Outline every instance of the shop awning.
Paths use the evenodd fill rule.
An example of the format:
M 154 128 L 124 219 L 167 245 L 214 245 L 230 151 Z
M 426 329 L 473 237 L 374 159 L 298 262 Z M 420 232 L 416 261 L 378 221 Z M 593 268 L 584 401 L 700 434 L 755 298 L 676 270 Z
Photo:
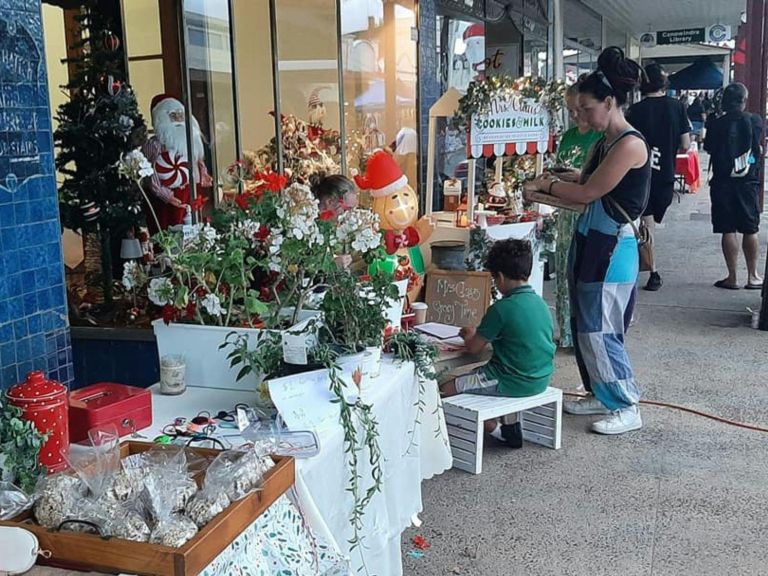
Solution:
M 497 156 L 509 156 L 550 152 L 554 151 L 554 140 L 551 135 L 547 141 L 540 141 L 494 144 L 487 144 L 480 146 L 468 146 L 467 154 L 469 158 L 475 158 Z
M 718 68 L 708 59 L 702 58 L 692 64 L 669 77 L 670 87 L 676 90 L 688 90 L 695 89 L 702 90 L 711 89 L 713 90 L 723 87 L 723 72 Z

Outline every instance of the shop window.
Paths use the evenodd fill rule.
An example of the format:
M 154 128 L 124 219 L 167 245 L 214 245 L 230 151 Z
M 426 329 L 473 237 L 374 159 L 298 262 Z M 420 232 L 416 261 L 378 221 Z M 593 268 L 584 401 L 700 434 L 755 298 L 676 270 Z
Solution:
M 415 39 L 416 21 L 415 0 L 384 1 L 380 0 L 341 0 L 341 43 L 343 58 L 344 123 L 346 130 L 347 169 L 361 169 L 366 159 L 374 150 L 390 146 L 397 160 L 412 186 L 416 187 L 418 182 L 418 135 L 416 129 L 418 121 L 416 104 L 417 84 L 417 47 Z
M 183 5 L 183 22 L 186 45 L 185 59 L 188 88 L 188 105 L 192 113 L 188 120 L 189 137 L 193 151 L 200 148 L 198 140 L 202 140 L 205 164 L 211 176 L 212 186 L 207 186 L 204 175 L 195 170 L 197 193 L 213 201 L 207 203 L 207 210 L 220 199 L 219 191 L 223 187 L 226 170 L 239 158 L 238 135 L 238 125 L 235 106 L 235 85 L 232 42 L 230 2 L 226 0 L 184 0 Z
M 270 17 L 269 2 L 262 0 L 256 2 L 252 0 L 233 0 L 235 56 L 235 70 L 237 93 L 237 107 L 239 122 L 239 133 L 241 144 L 241 156 L 255 158 L 260 150 L 266 150 L 275 136 L 275 118 L 270 114 L 275 109 L 273 76 L 272 72 L 273 60 L 271 42 Z

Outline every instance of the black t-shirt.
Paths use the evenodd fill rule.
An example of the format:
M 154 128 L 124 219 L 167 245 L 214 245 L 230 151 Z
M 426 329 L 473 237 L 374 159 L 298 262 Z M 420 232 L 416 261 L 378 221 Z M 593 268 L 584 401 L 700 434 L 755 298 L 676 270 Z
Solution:
M 644 136 L 651 150 L 651 164 L 652 168 L 651 185 L 653 189 L 673 185 L 675 176 L 675 160 L 681 136 L 691 131 L 691 126 L 682 103 L 678 100 L 665 96 L 658 97 L 648 97 L 633 106 L 628 110 L 627 117 L 628 122 Z
M 705 150 L 711 155 L 713 182 L 719 182 L 731 179 L 731 174 L 734 167 L 734 159 L 748 150 L 750 150 L 754 160 L 750 167 L 748 175 L 743 178 L 734 178 L 734 180 L 754 182 L 759 180 L 761 151 L 763 127 L 761 118 L 753 113 L 739 111 L 729 113 L 707 122 L 708 129 L 704 145 Z
M 693 122 L 704 122 L 704 108 L 699 100 L 694 100 L 690 105 L 687 110 L 687 114 L 689 119 Z

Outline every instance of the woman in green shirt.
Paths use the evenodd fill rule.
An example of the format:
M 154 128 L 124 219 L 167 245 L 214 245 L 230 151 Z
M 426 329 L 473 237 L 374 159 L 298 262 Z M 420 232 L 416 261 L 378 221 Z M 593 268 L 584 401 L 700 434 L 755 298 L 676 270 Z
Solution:
M 591 146 L 600 139 L 602 134 L 591 129 L 578 110 L 578 81 L 566 90 L 566 104 L 573 126 L 563 134 L 558 149 L 556 160 L 558 166 L 570 169 L 557 175 L 563 180 L 578 182 L 580 177 L 580 170 L 587 158 Z M 555 214 L 555 222 L 557 237 L 554 258 L 554 265 L 556 276 L 556 317 L 559 330 L 559 346 L 566 348 L 573 347 L 570 319 L 570 303 L 568 291 L 567 272 L 568 252 L 579 213 L 562 209 Z

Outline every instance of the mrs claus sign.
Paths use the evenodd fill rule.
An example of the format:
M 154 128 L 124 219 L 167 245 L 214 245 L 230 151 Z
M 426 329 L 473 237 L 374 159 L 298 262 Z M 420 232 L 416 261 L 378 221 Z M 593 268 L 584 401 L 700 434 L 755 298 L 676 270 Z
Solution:
M 470 157 L 513 155 L 541 153 L 546 152 L 550 144 L 549 117 L 547 109 L 538 101 L 515 95 L 507 98 L 495 98 L 491 100 L 488 112 L 473 114 L 470 121 L 468 144 L 468 150 Z

